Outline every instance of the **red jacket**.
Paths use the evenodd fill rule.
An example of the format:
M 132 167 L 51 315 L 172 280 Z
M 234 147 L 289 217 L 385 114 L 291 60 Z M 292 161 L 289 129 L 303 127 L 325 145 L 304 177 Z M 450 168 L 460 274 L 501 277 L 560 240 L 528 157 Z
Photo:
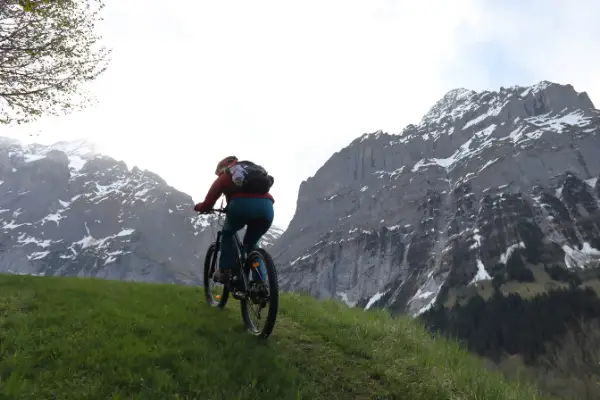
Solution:
M 203 202 L 197 204 L 194 209 L 198 212 L 207 212 L 211 210 L 218 199 L 224 194 L 228 203 L 234 198 L 244 197 L 261 198 L 269 198 L 274 204 L 274 198 L 269 193 L 263 194 L 239 193 L 234 193 L 235 189 L 235 184 L 233 183 L 231 175 L 223 173 L 212 184 Z

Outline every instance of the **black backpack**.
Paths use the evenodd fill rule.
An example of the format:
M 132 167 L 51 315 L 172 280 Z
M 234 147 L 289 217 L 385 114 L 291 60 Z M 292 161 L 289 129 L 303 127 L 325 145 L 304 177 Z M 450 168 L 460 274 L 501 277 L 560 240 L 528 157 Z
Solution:
M 268 193 L 274 182 L 274 178 L 261 166 L 249 161 L 240 161 L 227 169 L 230 175 L 239 192 L 257 194 L 264 194 Z

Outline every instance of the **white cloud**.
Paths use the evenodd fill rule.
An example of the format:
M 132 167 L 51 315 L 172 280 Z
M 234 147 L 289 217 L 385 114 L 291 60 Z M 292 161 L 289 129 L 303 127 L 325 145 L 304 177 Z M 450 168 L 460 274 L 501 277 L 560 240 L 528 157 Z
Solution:
M 599 8 L 590 1 L 572 2 L 534 2 L 525 7 L 500 2 L 458 1 L 331 0 L 327 1 L 216 1 L 110 0 L 102 27 L 107 43 L 114 48 L 113 63 L 105 75 L 91 86 L 101 103 L 93 109 L 58 119 L 46 119 L 30 126 L 10 129 L 9 135 L 27 138 L 26 131 L 40 130 L 42 143 L 78 137 L 90 138 L 112 156 L 155 171 L 173 185 L 201 201 L 213 178 L 214 163 L 230 153 L 263 164 L 275 175 L 276 223 L 285 227 L 293 215 L 299 183 L 313 174 L 332 154 L 363 133 L 380 129 L 395 132 L 418 120 L 444 92 L 458 86 L 477 89 L 497 87 L 498 76 L 488 72 L 492 65 L 476 57 L 462 58 L 477 41 L 502 45 L 512 62 L 529 72 L 526 84 L 543 79 L 573 83 L 577 89 L 600 94 L 599 75 L 592 73 L 599 60 L 598 33 L 592 18 Z

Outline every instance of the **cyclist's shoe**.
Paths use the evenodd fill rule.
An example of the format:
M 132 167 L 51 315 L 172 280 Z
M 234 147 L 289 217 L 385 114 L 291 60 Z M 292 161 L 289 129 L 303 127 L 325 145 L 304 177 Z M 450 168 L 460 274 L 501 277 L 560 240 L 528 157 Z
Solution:
M 213 281 L 218 283 L 225 284 L 229 281 L 230 277 L 230 269 L 223 270 L 219 269 L 217 269 L 213 275 Z

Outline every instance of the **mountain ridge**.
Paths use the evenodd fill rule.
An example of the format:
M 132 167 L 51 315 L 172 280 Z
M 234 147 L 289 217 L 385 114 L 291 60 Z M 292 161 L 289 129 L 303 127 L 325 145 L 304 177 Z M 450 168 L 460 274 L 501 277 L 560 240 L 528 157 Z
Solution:
M 599 234 L 592 224 L 573 235 L 547 221 L 549 214 L 566 214 L 561 223 L 585 224 L 581 208 L 592 214 L 598 205 L 597 181 L 600 165 L 597 156 L 600 115 L 585 92 L 577 93 L 572 86 L 543 81 L 529 87 L 515 86 L 494 91 L 453 90 L 447 93 L 423 117 L 418 125 L 409 125 L 397 136 L 378 131 L 358 137 L 331 157 L 315 174 L 301 183 L 294 218 L 273 249 L 282 270 L 282 287 L 291 290 L 304 290 L 320 298 L 339 297 L 354 305 L 377 304 L 370 301 L 378 297 L 391 311 L 418 314 L 432 305 L 444 284 L 458 269 L 470 276 L 465 287 L 475 278 L 494 275 L 487 271 L 508 251 L 521 257 L 522 237 L 530 229 L 539 237 L 540 225 L 546 229 L 544 243 L 552 236 L 562 242 L 562 252 L 569 251 L 572 262 L 578 262 L 590 255 L 591 240 Z M 487 227 L 498 218 L 507 218 L 510 206 L 532 216 L 513 219 L 521 232 L 506 226 Z M 492 244 L 481 238 L 480 229 L 494 235 L 501 227 L 506 237 Z M 553 200 L 555 192 L 566 182 L 568 194 L 559 207 Z M 459 252 L 470 253 L 468 262 L 452 262 Z M 525 222 L 528 218 L 536 221 L 530 226 Z M 481 212 L 489 214 L 487 222 Z
M 126 164 L 98 152 L 93 144 L 84 140 L 60 142 L 50 145 L 31 144 L 25 145 L 14 139 L 0 138 L 0 247 L 0 271 L 22 274 L 91 276 L 118 279 L 196 284 L 201 282 L 204 254 L 214 236 L 220 220 L 218 216 L 196 214 L 193 210 L 194 203 L 190 196 L 171 187 L 156 173 L 136 167 L 128 168 Z M 273 227 L 261 241 L 261 245 L 268 247 L 281 234 L 281 229 Z

